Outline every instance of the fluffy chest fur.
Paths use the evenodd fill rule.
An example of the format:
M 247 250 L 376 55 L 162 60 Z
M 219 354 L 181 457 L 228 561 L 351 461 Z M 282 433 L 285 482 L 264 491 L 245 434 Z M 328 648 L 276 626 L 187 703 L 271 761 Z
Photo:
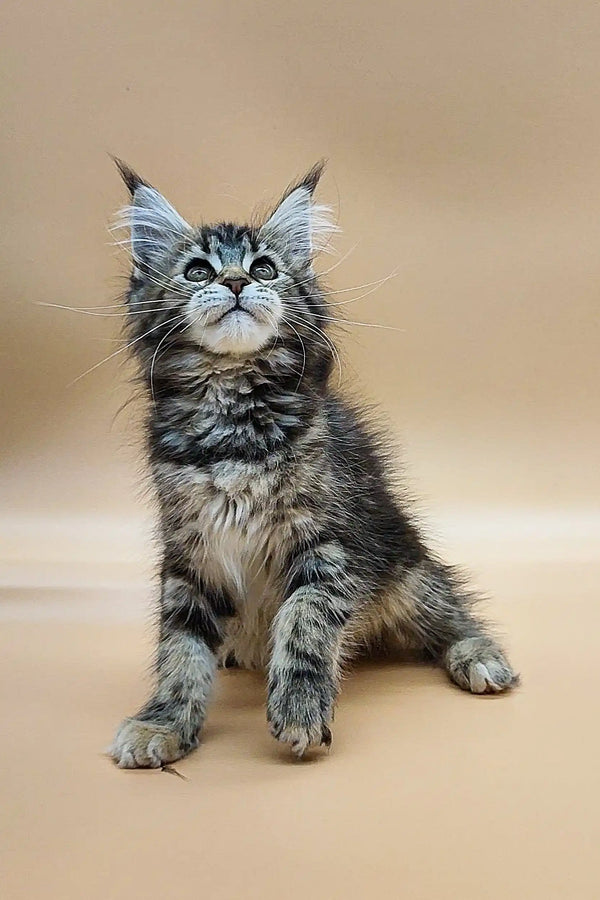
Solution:
M 187 548 L 190 561 L 203 570 L 203 576 L 215 584 L 225 582 L 240 600 L 257 567 L 271 571 L 283 555 L 293 536 L 311 529 L 312 519 L 303 508 L 294 485 L 294 466 L 283 464 L 278 468 L 274 459 L 267 463 L 237 461 L 219 461 L 201 469 L 164 462 L 156 466 L 163 496 L 168 497 L 163 506 L 169 523 L 168 539 L 174 539 Z
M 322 493 L 326 480 L 323 450 L 325 427 L 321 412 L 289 392 L 288 385 L 277 385 L 256 371 L 211 376 L 194 394 L 171 397 L 157 409 L 151 427 L 154 474 L 160 495 L 165 542 L 184 549 L 187 564 L 202 572 L 202 577 L 215 585 L 227 584 L 240 609 L 259 600 L 257 586 L 274 588 L 292 543 L 309 538 L 317 526 L 314 510 L 315 497 Z
M 224 640 L 218 654 L 222 664 L 232 659 L 245 668 L 263 668 L 267 662 L 271 624 L 282 601 L 285 558 L 296 540 L 309 537 L 316 529 L 315 519 L 303 502 L 298 490 L 299 481 L 316 480 L 313 472 L 276 456 L 264 462 L 220 461 L 200 469 L 163 463 L 159 467 L 161 485 L 170 498 L 163 507 L 169 520 L 167 541 L 185 549 L 188 564 L 214 586 L 226 585 L 235 605 L 237 615 L 228 621 Z

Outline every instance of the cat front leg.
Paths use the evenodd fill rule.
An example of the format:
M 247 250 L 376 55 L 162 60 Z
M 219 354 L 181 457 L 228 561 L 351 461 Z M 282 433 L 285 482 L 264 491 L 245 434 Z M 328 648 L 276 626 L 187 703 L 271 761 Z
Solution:
M 121 768 L 151 767 L 156 768 L 183 757 L 197 745 L 199 731 L 203 723 L 216 667 L 216 652 L 222 640 L 224 617 L 233 614 L 232 604 L 224 592 L 210 589 L 192 572 L 178 564 L 165 563 L 162 576 L 160 632 L 156 665 L 156 688 L 153 695 L 138 713 L 122 721 L 109 752 Z
M 286 598 L 274 618 L 272 629 L 272 650 L 269 664 L 267 714 L 271 732 L 276 739 L 289 745 L 295 754 L 301 757 L 309 747 L 331 743 L 330 723 L 338 690 L 340 648 L 343 629 L 355 607 L 353 584 L 346 567 L 346 557 L 343 548 L 337 542 L 325 542 L 311 549 L 292 554 Z

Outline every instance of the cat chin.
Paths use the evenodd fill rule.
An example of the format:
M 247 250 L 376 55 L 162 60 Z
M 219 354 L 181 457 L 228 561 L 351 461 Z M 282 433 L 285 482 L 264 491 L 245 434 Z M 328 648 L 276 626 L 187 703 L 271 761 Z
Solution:
M 261 323 L 246 313 L 236 315 L 231 313 L 214 325 L 194 328 L 194 336 L 200 345 L 214 353 L 225 355 L 248 355 L 258 352 L 272 339 L 276 332 L 271 324 Z

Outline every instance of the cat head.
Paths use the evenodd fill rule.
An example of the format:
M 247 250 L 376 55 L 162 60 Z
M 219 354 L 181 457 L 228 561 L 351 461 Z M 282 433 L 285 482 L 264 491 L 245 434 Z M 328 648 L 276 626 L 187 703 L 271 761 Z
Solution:
M 314 257 L 325 248 L 336 227 L 331 220 L 329 207 L 314 204 L 313 195 L 324 168 L 324 162 L 318 163 L 302 178 L 289 187 L 271 212 L 253 225 L 223 224 L 191 226 L 158 191 L 118 159 L 117 165 L 131 195 L 131 202 L 119 215 L 116 226 L 128 228 L 133 267 L 130 313 L 141 315 L 143 327 L 156 318 L 155 339 L 165 336 L 167 324 L 176 339 L 178 335 L 213 354 L 241 357 L 257 355 L 279 342 L 293 341 L 312 324 L 320 327 L 318 310 L 322 310 L 322 297 L 315 297 Z

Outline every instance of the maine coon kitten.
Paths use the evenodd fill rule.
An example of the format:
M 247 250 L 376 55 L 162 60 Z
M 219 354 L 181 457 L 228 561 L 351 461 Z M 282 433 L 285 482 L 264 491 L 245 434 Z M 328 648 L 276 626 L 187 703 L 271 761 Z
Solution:
M 330 727 L 342 663 L 375 647 L 413 646 L 440 664 L 459 687 L 479 694 L 507 690 L 517 680 L 503 652 L 472 612 L 472 597 L 454 571 L 432 556 L 390 483 L 390 468 L 381 442 L 357 411 L 328 385 L 333 353 L 324 335 L 330 313 L 312 261 L 332 231 L 326 209 L 311 201 L 323 167 L 320 163 L 287 191 L 270 216 L 260 223 L 191 227 L 155 189 L 118 161 L 132 198 L 123 220 L 130 230 L 133 266 L 128 297 L 128 333 L 149 398 L 148 451 L 160 509 L 160 531 L 164 548 L 155 692 L 141 710 L 121 724 L 110 752 L 121 767 L 156 767 L 180 758 L 196 746 L 218 662 L 266 670 L 268 679 L 267 717 L 272 734 L 300 756 L 311 746 L 331 743 Z

